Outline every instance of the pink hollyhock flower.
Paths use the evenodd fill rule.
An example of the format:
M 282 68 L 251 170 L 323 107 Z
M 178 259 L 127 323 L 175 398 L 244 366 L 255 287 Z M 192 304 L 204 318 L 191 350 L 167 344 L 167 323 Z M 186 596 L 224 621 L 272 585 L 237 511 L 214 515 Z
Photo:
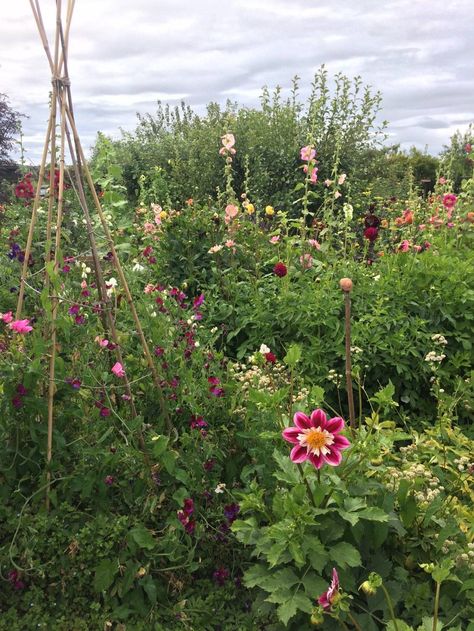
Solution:
M 304 270 L 311 268 L 313 263 L 313 259 L 311 255 L 307 253 L 300 257 L 300 262 Z
M 443 206 L 447 209 L 453 209 L 457 201 L 457 197 L 456 195 L 451 193 L 448 193 L 443 196 L 443 201 L 442 199 Z
M 398 250 L 402 252 L 406 252 L 410 250 L 410 242 L 407 240 L 403 240 L 400 244 Z
M 318 599 L 318 603 L 326 610 L 330 610 L 333 603 L 338 595 L 339 591 L 339 580 L 337 572 L 335 568 L 333 568 L 332 576 L 332 580 L 330 585 L 327 591 L 322 594 Z
M 145 292 L 143 293 L 148 294 L 152 293 L 155 289 L 155 285 L 151 283 L 149 283 L 145 286 L 144 291 Z
M 472 151 L 472 147 L 471 143 L 467 143 L 464 148 L 466 153 L 470 153 Z
M 316 152 L 312 147 L 311 145 L 307 145 L 309 146 L 302 147 L 300 151 L 300 159 L 308 162 L 311 161 L 315 158 L 316 154 Z
M 423 250 L 422 246 L 418 245 L 414 245 L 413 248 L 416 253 L 418 253 Z
M 337 199 L 341 197 L 342 195 L 339 191 L 335 191 L 334 196 L 335 199 Z
M 155 226 L 153 223 L 149 222 L 145 222 L 143 228 L 145 233 L 150 234 L 148 233 L 153 233 L 155 230 Z
M 276 235 L 272 237 L 271 236 L 270 243 L 275 244 L 279 242 L 280 238 L 280 236 L 278 235 Z
M 111 371 L 113 374 L 122 379 L 125 375 L 125 371 L 121 363 L 120 362 L 116 362 L 112 368 Z
M 274 274 L 280 277 L 283 277 L 287 275 L 287 267 L 281 262 L 277 262 L 279 263 L 276 263 L 273 269 Z
M 310 182 L 314 184 L 315 183 L 317 182 L 317 176 L 318 168 L 314 167 L 312 170 L 310 178 Z
M 321 245 L 320 244 L 317 240 L 313 239 L 309 239 L 308 241 L 309 245 L 310 245 L 316 249 L 316 250 L 320 250 L 321 249 Z
M 426 224 L 419 224 L 418 229 L 421 231 L 425 229 L 426 228 Z
M 4 323 L 8 324 L 12 322 L 13 320 L 13 316 L 11 311 L 7 312 L 2 314 L 0 314 L 0 318 Z
M 325 186 L 328 187 L 332 185 L 333 181 L 329 179 L 326 179 L 324 182 Z
M 234 241 L 229 239 L 225 242 L 225 246 L 229 248 L 233 248 L 236 245 Z
M 233 134 L 228 133 L 221 137 L 222 146 L 223 145 L 219 151 L 219 155 L 225 155 L 229 153 L 233 155 L 237 152 L 234 147 L 235 143 L 235 138 Z
M 25 334 L 33 330 L 33 328 L 30 324 L 30 319 L 24 319 L 22 320 L 16 320 L 9 322 L 8 327 L 12 330 L 20 334 Z
M 447 181 L 445 177 L 441 177 L 438 179 L 438 183 L 441 185 L 443 185 L 447 183 Z
M 227 218 L 232 219 L 236 217 L 239 211 L 238 207 L 232 204 L 228 204 L 225 209 L 226 219 L 227 221 Z
M 328 420 L 323 410 L 315 409 L 308 418 L 303 412 L 296 412 L 293 418 L 294 427 L 289 427 L 282 431 L 282 435 L 285 440 L 295 445 L 291 451 L 290 458 L 295 463 L 301 463 L 308 460 L 319 470 L 325 462 L 331 466 L 337 466 L 341 463 L 342 457 L 341 451 L 351 446 L 349 440 L 340 434 L 345 424 L 343 418 L 335 417 Z
M 345 181 L 347 177 L 348 176 L 344 173 L 340 175 L 338 179 L 338 184 L 340 185 L 344 184 Z

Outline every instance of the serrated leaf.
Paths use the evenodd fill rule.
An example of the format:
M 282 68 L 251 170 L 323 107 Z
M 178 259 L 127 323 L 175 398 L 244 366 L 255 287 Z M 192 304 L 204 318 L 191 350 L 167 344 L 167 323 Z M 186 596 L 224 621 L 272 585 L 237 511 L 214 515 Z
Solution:
M 357 549 L 349 543 L 344 542 L 340 542 L 329 548 L 329 555 L 340 567 L 359 567 L 361 564 L 361 558 Z

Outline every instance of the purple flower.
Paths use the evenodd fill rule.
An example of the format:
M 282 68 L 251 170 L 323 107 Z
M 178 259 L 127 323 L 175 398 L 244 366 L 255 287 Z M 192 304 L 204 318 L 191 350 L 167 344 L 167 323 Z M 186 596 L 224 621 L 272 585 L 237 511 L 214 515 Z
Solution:
M 225 505 L 224 508 L 224 515 L 230 524 L 234 522 L 236 519 L 240 511 L 240 506 L 236 503 L 231 503 L 233 504 Z
M 223 397 L 224 395 L 224 390 L 221 388 L 215 386 L 210 388 L 210 392 L 213 396 L 218 397 Z
M 113 476 L 111 475 L 107 475 L 104 480 L 104 483 L 108 486 L 114 485 L 113 484 L 115 480 Z
M 79 313 L 80 307 L 78 304 L 75 304 L 69 308 L 68 313 L 70 315 L 76 315 Z
M 26 388 L 25 388 L 23 384 L 19 384 L 16 389 L 16 393 L 17 392 L 19 396 L 26 396 L 28 392 Z
M 199 296 L 194 299 L 193 304 L 193 309 L 197 309 L 203 304 L 204 300 L 204 294 L 200 294 Z
M 230 576 L 230 574 L 229 570 L 222 566 L 221 566 L 216 570 L 214 571 L 213 576 L 214 581 L 220 586 L 223 586 L 227 580 Z

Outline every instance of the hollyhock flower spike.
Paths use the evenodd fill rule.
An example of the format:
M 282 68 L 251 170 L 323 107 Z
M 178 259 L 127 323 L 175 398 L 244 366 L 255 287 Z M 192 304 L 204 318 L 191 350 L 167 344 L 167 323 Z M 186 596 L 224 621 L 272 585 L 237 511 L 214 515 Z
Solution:
M 293 419 L 294 425 L 283 430 L 282 435 L 286 441 L 295 445 L 291 451 L 290 456 L 292 462 L 298 464 L 309 460 L 316 469 L 320 469 L 325 463 L 331 466 L 338 466 L 342 460 L 342 451 L 350 446 L 349 440 L 340 434 L 345 424 L 343 419 L 339 417 L 328 419 L 323 410 L 317 409 L 311 413 L 310 418 L 301 412 L 296 412 Z
M 318 603 L 326 610 L 330 610 L 332 605 L 336 601 L 339 594 L 339 580 L 337 572 L 335 568 L 333 568 L 332 575 L 332 580 L 330 585 L 327 591 L 322 594 L 318 599 Z
M 314 160 L 314 159 L 316 155 L 316 151 L 309 145 L 308 146 L 302 147 L 300 151 L 300 159 L 308 162 Z

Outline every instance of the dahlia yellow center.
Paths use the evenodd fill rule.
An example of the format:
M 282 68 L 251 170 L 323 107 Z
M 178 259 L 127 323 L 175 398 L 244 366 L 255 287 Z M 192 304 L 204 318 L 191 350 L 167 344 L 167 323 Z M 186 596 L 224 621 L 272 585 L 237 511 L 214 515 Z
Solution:
M 312 427 L 312 428 L 305 429 L 298 435 L 298 439 L 301 446 L 305 446 L 307 448 L 307 452 L 317 455 L 326 455 L 329 451 L 328 446 L 332 445 L 334 441 L 334 436 L 326 430 L 322 430 L 319 428 Z

